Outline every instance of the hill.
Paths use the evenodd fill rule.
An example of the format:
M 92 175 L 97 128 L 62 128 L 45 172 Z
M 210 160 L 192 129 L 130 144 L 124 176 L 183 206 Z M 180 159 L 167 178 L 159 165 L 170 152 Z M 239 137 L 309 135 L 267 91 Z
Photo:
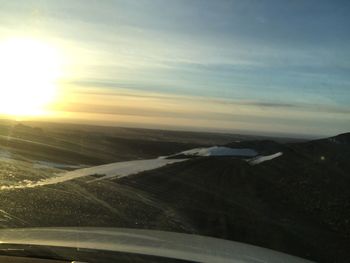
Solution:
M 281 251 L 320 262 L 346 262 L 350 255 L 348 248 L 350 240 L 350 170 L 347 162 L 350 158 L 349 151 L 349 134 L 303 143 L 281 144 L 270 141 L 248 141 L 240 143 L 229 143 L 226 147 L 252 148 L 263 154 L 270 154 L 278 151 L 284 153 L 277 158 L 252 166 L 245 160 L 233 157 L 197 157 L 185 162 L 178 163 L 158 169 L 119 179 L 114 182 L 136 189 L 170 207 L 191 224 L 196 233 L 245 242 Z

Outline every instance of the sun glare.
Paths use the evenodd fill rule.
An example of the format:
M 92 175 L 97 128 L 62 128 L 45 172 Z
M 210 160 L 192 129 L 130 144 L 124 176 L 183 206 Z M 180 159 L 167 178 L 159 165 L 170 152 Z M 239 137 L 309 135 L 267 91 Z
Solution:
M 29 116 L 45 114 L 45 107 L 54 101 L 57 90 L 56 83 L 61 74 L 61 58 L 58 51 L 55 48 L 44 42 L 32 39 L 23 39 L 17 38 L 7 40 L 0 43 L 0 113 L 17 116 Z

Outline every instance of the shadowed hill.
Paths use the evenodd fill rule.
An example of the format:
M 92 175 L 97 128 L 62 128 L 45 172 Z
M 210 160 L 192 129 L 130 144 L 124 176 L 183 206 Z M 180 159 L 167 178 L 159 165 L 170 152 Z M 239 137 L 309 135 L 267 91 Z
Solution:
M 332 138 L 297 144 L 280 144 L 269 141 L 252 141 L 229 144 L 229 146 L 256 149 L 261 153 L 270 153 L 283 150 L 283 155 L 273 160 L 252 166 L 243 160 L 227 157 L 199 157 L 186 162 L 180 163 L 117 180 L 118 184 L 123 184 L 143 192 L 165 203 L 187 218 L 199 234 L 214 236 L 253 244 L 274 249 L 320 262 L 347 262 L 350 255 L 348 248 L 350 237 L 350 186 L 349 169 L 344 160 L 349 160 L 348 145 L 339 145 Z M 341 135 L 333 138 L 347 141 L 348 135 Z M 326 160 L 318 158 L 327 153 Z

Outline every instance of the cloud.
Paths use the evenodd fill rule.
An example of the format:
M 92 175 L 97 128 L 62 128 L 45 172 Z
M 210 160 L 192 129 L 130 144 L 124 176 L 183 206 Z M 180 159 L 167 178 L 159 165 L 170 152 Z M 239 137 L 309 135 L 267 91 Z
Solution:
M 197 122 L 202 127 L 214 127 L 220 124 L 230 128 L 239 125 L 253 129 L 307 129 L 308 125 L 326 128 L 333 126 L 346 127 L 350 125 L 339 123 L 348 121 L 350 95 L 349 58 L 348 10 L 349 4 L 335 4 L 328 1 L 298 4 L 275 1 L 264 3 L 259 1 L 248 5 L 243 1 L 210 1 L 204 0 L 180 1 L 93 1 L 88 5 L 83 1 L 74 1 L 68 5 L 59 1 L 41 1 L 27 0 L 20 3 L 5 0 L 0 11 L 0 32 L 7 36 L 21 34 L 45 37 L 62 46 L 72 59 L 68 72 L 62 85 L 71 93 L 57 110 L 81 114 L 100 114 L 103 118 L 128 119 L 145 123 L 177 123 L 183 125 Z
M 255 129 L 273 130 L 278 131 L 283 126 L 283 130 L 291 129 L 296 131 L 301 128 L 322 123 L 336 123 L 339 128 L 340 123 L 350 121 L 349 108 L 344 108 L 321 105 L 275 102 L 233 100 L 225 99 L 215 99 L 203 97 L 164 94 L 156 93 L 152 94 L 146 91 L 139 91 L 124 89 L 92 88 L 80 88 L 71 89 L 71 94 L 67 95 L 68 98 L 72 97 L 73 101 L 66 101 L 52 109 L 57 115 L 72 114 L 78 119 L 84 116 L 93 116 L 89 120 L 109 121 L 113 120 L 117 123 L 122 123 L 130 122 L 157 126 L 162 125 L 179 126 L 192 126 L 198 122 L 203 129 L 215 129 L 217 123 L 222 123 L 225 127 Z

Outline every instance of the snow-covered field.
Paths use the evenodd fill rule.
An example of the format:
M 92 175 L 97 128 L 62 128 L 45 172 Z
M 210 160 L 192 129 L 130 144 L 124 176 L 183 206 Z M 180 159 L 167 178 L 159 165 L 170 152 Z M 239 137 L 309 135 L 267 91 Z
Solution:
M 28 180 L 25 180 L 16 185 L 8 186 L 2 186 L 0 190 L 11 189 L 31 188 L 35 187 L 60 183 L 71 180 L 86 176 L 93 175 L 103 175 L 103 177 L 93 180 L 101 180 L 115 177 L 119 178 L 130 175 L 139 173 L 144 171 L 151 170 L 162 167 L 168 164 L 185 161 L 187 159 L 171 159 L 155 158 L 157 159 L 141 160 L 119 162 L 108 164 L 79 169 L 72 171 L 61 173 L 56 176 L 46 179 L 41 180 L 36 182 Z
M 91 175 L 104 175 L 101 177 L 91 181 L 95 181 L 113 178 L 118 178 L 142 172 L 159 168 L 169 164 L 186 161 L 188 159 L 171 159 L 171 156 L 179 155 L 194 156 L 241 156 L 248 157 L 257 156 L 257 151 L 250 149 L 238 149 L 214 146 L 215 147 L 203 148 L 197 148 L 182 152 L 174 155 L 156 158 L 157 159 L 139 160 L 120 162 L 103 165 L 80 169 L 63 173 L 55 177 L 43 180 L 36 183 L 27 185 L 27 187 L 32 187 L 53 184 L 59 183 Z
M 168 164 L 185 161 L 187 159 L 169 159 L 155 158 L 157 159 L 140 160 L 120 162 L 103 165 L 80 169 L 73 171 L 67 172 L 60 176 L 43 181 L 42 183 L 49 184 L 57 183 L 78 178 L 81 177 L 91 175 L 103 175 L 105 176 L 92 180 L 94 181 L 117 177 L 115 178 L 119 178 L 138 173 L 145 171 L 151 170 L 162 167 Z
M 90 181 L 90 182 L 113 178 L 119 178 L 142 172 L 159 168 L 169 164 L 171 164 L 188 160 L 187 158 L 180 158 L 182 159 L 172 158 L 175 156 L 204 156 L 221 156 L 244 157 L 252 157 L 246 160 L 252 165 L 255 165 L 281 156 L 284 153 L 280 152 L 266 156 L 258 156 L 258 152 L 253 149 L 239 148 L 233 148 L 217 146 L 205 148 L 197 148 L 181 152 L 173 155 L 160 157 L 159 158 L 143 160 L 138 160 L 119 162 L 96 166 L 85 168 L 77 169 L 73 171 L 62 172 L 50 178 L 44 179 L 38 181 L 24 180 L 15 185 L 1 186 L 1 190 L 10 189 L 31 188 L 41 186 L 55 184 L 87 176 L 99 175 L 99 177 Z M 41 162 L 37 162 L 33 168 L 51 167 L 55 167 L 56 163 Z M 67 168 L 66 166 L 59 168 Z M 70 166 L 69 166 L 69 168 L 75 168 Z
M 258 155 L 258 154 L 255 150 L 251 149 L 241 148 L 232 148 L 220 146 L 212 146 L 214 147 L 204 148 L 196 148 L 178 153 L 174 155 L 198 156 L 233 156 L 252 157 Z

